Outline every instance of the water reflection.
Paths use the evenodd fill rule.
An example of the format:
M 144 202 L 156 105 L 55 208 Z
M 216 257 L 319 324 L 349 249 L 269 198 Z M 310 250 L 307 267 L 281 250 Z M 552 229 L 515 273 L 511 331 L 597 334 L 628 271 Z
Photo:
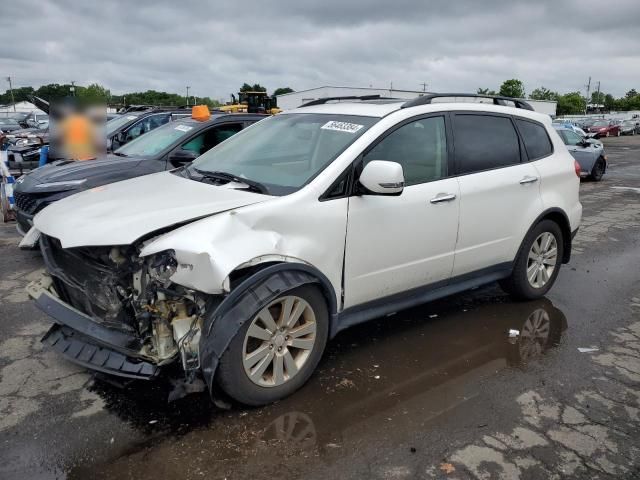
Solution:
M 524 303 L 504 302 L 504 298 L 476 296 L 463 302 L 452 300 L 432 304 L 348 330 L 331 343 L 318 372 L 309 383 L 293 396 L 277 404 L 254 410 L 235 408 L 227 412 L 217 412 L 199 397 L 169 408 L 160 402 L 139 401 L 135 392 L 105 392 L 110 410 L 126 421 L 148 429 L 148 418 L 159 419 L 152 444 L 143 453 L 134 451 L 100 466 L 86 466 L 69 473 L 71 478 L 84 478 L 90 474 L 97 478 L 126 474 L 143 479 L 153 477 L 160 471 L 169 478 L 173 472 L 186 479 L 191 475 L 170 462 L 188 455 L 190 468 L 216 478 L 231 475 L 242 478 L 259 472 L 262 476 L 286 461 L 289 471 L 303 471 L 310 463 L 348 457 L 350 448 L 363 444 L 370 445 L 384 438 L 398 442 L 417 429 L 428 429 L 428 424 L 444 414 L 450 414 L 480 394 L 482 380 L 513 366 L 515 376 L 559 342 L 567 326 L 565 315 L 547 299 Z M 517 330 L 518 334 L 509 336 L 509 330 Z

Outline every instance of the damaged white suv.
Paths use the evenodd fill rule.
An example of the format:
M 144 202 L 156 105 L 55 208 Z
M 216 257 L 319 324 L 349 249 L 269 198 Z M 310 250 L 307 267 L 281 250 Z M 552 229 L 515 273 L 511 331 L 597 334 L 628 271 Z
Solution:
M 492 104 L 483 103 L 470 94 L 426 95 L 407 102 L 387 99 L 324 99 L 256 123 L 199 157 L 191 166 L 95 188 L 52 204 L 35 217 L 48 274 L 27 288 L 39 306 L 56 322 L 43 340 L 71 360 L 95 370 L 131 378 L 151 379 L 168 363 L 180 362 L 189 382 L 195 382 L 249 405 L 266 404 L 290 394 L 305 383 L 317 366 L 328 340 L 345 327 L 496 280 L 515 297 L 529 299 L 543 296 L 554 283 L 561 265 L 569 260 L 572 240 L 580 221 L 579 170 L 547 116 L 533 112 L 526 102 L 490 97 Z M 463 103 L 442 101 L 444 97 L 474 97 Z

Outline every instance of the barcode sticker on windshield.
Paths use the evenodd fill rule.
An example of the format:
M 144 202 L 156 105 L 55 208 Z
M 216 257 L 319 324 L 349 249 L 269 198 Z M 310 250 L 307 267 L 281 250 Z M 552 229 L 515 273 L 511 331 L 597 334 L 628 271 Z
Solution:
M 192 127 L 185 125 L 179 125 L 174 128 L 174 129 L 179 131 L 186 132 L 190 131 L 193 127 Z
M 349 133 L 355 133 L 361 129 L 364 125 L 350 123 L 346 122 L 334 121 L 329 121 L 321 127 L 321 129 L 339 131 Z

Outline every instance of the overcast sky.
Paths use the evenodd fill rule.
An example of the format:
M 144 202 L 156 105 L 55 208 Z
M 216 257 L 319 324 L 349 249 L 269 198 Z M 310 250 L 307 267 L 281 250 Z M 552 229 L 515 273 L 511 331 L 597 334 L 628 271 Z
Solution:
M 429 91 L 472 91 L 480 87 L 497 89 L 503 80 L 514 77 L 523 80 L 527 94 L 540 85 L 562 92 L 583 90 L 590 75 L 593 86 L 600 79 L 603 91 L 620 96 L 633 87 L 640 91 L 640 0 L 568 0 L 542 1 L 482 0 L 444 1 L 392 0 L 364 2 L 355 0 L 205 1 L 20 0 L 3 2 L 0 11 L 0 76 L 12 76 L 14 86 L 75 82 L 82 84 L 99 82 L 115 93 L 153 89 L 182 93 L 189 84 L 193 95 L 225 99 L 244 82 L 258 82 L 272 90 L 286 85 L 299 90 L 325 85 L 368 86 L 420 90 L 424 81 Z M 8 88 L 4 77 L 0 90 Z

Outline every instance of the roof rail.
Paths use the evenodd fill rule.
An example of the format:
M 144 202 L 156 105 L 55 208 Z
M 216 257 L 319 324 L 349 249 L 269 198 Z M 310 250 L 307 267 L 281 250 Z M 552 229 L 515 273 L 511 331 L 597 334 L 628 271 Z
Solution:
M 299 106 L 301 107 L 305 107 L 324 104 L 330 101 L 343 100 L 370 100 L 379 99 L 383 98 L 378 94 L 373 95 L 357 96 L 343 96 L 329 97 L 325 97 L 307 102 Z
M 401 108 L 407 108 L 422 105 L 431 104 L 433 99 L 437 98 L 452 97 L 475 98 L 485 98 L 492 99 L 494 105 L 503 105 L 504 107 L 506 101 L 513 102 L 516 108 L 524 109 L 533 111 L 534 110 L 528 102 L 518 99 L 509 97 L 493 95 L 462 93 L 430 93 L 415 98 L 404 103 Z

